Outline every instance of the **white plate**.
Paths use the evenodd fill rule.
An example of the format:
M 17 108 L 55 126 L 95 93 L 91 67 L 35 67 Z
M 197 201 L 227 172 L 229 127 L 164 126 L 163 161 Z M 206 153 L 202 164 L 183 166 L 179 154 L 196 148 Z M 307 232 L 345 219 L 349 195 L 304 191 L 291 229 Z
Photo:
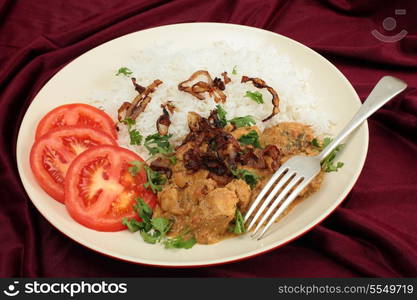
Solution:
M 330 214 L 343 200 L 356 182 L 364 163 L 368 145 L 368 130 L 366 122 L 350 139 L 340 158 L 346 165 L 338 172 L 327 175 L 320 191 L 307 199 L 290 212 L 282 221 L 275 225 L 275 231 L 260 242 L 253 241 L 247 235 L 223 241 L 213 245 L 197 245 L 189 250 L 165 250 L 161 245 L 152 245 L 144 243 L 139 236 L 126 231 L 114 233 L 99 232 L 83 227 L 71 219 L 64 206 L 48 196 L 37 183 L 29 167 L 29 151 L 33 143 L 36 125 L 43 115 L 56 106 L 71 102 L 76 102 L 90 95 L 91 90 L 105 87 L 106 83 L 102 75 L 114 71 L 129 57 L 148 43 L 155 41 L 173 41 L 182 47 L 204 46 L 220 40 L 229 41 L 241 46 L 270 46 L 278 48 L 280 52 L 288 55 L 297 69 L 309 69 L 312 73 L 308 82 L 312 91 L 320 100 L 319 109 L 331 114 L 337 122 L 333 132 L 338 133 L 360 106 L 360 101 L 355 91 L 346 78 L 327 60 L 309 48 L 288 38 L 268 31 L 237 25 L 213 23 L 174 24 L 172 25 L 154 28 L 126 35 L 99 46 L 78 57 L 59 72 L 42 88 L 33 101 L 27 111 L 20 128 L 17 144 L 17 163 L 22 182 L 31 200 L 44 217 L 54 226 L 70 238 L 87 247 L 106 255 L 131 262 L 163 266 L 197 266 L 223 263 L 250 257 L 283 245 L 296 238 L 311 229 Z

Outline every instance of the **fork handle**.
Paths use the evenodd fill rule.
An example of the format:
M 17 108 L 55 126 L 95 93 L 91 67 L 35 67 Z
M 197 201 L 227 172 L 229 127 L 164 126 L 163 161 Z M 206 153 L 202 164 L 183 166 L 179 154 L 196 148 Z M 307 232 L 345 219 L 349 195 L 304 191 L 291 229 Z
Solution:
M 320 161 L 330 154 L 333 149 L 337 147 L 345 137 L 346 137 L 371 115 L 377 110 L 390 100 L 401 92 L 407 87 L 406 83 L 399 79 L 391 76 L 384 76 L 376 85 L 367 98 L 358 111 L 351 120 L 337 136 L 333 140 L 328 146 L 324 148 L 318 156 Z

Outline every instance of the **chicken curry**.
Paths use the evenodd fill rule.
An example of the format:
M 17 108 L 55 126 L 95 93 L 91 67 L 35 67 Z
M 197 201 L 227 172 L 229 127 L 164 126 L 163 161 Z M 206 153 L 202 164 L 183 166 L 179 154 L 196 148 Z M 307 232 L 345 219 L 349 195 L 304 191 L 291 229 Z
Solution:
M 256 126 L 247 126 L 239 127 L 234 124 L 222 124 L 218 110 L 213 110 L 208 118 L 204 118 L 193 112 L 188 113 L 188 122 L 190 131 L 182 143 L 175 151 L 176 163 L 172 165 L 160 158 L 151 163 L 150 167 L 159 172 L 165 172 L 168 179 L 166 183 L 158 194 L 159 206 L 153 211 L 153 218 L 163 217 L 170 220 L 172 225 L 168 234 L 170 236 L 186 235 L 194 237 L 198 244 L 211 244 L 236 235 L 232 227 L 236 225 L 236 217 L 245 213 L 268 180 L 280 166 L 284 162 L 293 155 L 315 155 L 321 150 L 315 144 L 315 139 L 313 131 L 309 126 L 293 122 L 282 122 L 261 132 Z M 287 212 L 306 196 L 318 190 L 323 178 L 322 171 L 303 191 L 287 210 Z

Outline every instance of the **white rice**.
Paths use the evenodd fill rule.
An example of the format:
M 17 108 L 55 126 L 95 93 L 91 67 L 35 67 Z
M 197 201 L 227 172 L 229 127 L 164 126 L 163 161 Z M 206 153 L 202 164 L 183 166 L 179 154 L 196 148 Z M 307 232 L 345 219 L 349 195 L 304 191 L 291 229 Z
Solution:
M 155 46 L 140 52 L 124 66 L 132 70 L 133 75 L 142 86 L 146 86 L 156 79 L 164 81 L 152 95 L 152 99 L 145 111 L 136 119 L 136 127 L 144 137 L 156 133 L 156 120 L 162 113 L 161 104 L 169 100 L 173 101 L 178 110 L 171 116 L 171 125 L 168 132 L 174 134 L 170 141 L 174 146 L 179 144 L 183 137 L 188 133 L 187 118 L 187 112 L 194 111 L 206 117 L 216 104 L 212 98 L 206 93 L 206 100 L 201 101 L 189 94 L 178 90 L 178 84 L 187 79 L 197 70 L 207 70 L 213 78 L 217 76 L 221 78 L 221 73 L 227 71 L 232 82 L 226 85 L 225 93 L 227 97 L 226 103 L 221 104 L 227 112 L 227 119 L 249 115 L 253 116 L 256 121 L 256 125 L 262 130 L 283 121 L 295 121 L 310 125 L 318 136 L 330 132 L 331 122 L 329 117 L 317 109 L 318 101 L 309 89 L 307 82 L 310 74 L 309 70 L 297 71 L 288 57 L 280 53 L 274 48 L 264 48 L 260 51 L 247 49 L 240 49 L 224 42 L 215 42 L 213 46 L 195 50 L 187 49 L 178 49 L 168 44 Z M 114 76 L 117 70 L 112 75 L 112 84 L 105 90 L 95 91 L 91 97 L 90 103 L 103 109 L 116 120 L 117 116 L 117 110 L 122 102 L 132 100 L 137 94 L 129 78 L 125 76 Z M 250 83 L 240 84 L 241 75 L 261 78 L 278 92 L 280 99 L 280 113 L 267 122 L 261 121 L 272 113 L 271 96 L 266 89 L 257 89 Z M 144 158 L 148 159 L 148 151 L 142 146 L 131 146 L 126 126 L 121 125 L 119 133 L 119 144 L 135 151 Z M 244 96 L 247 91 L 258 91 L 263 94 L 264 104 L 259 104 Z M 231 74 L 235 66 L 237 74 Z

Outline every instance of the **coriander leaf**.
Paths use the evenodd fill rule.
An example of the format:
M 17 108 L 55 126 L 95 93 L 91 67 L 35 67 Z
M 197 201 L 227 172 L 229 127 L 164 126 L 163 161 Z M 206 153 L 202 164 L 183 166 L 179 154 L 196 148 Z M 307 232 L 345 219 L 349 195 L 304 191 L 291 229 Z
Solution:
M 227 122 L 227 121 L 226 117 L 227 113 L 222 107 L 221 105 L 216 105 L 217 116 L 221 126 L 222 127 L 226 126 Z
M 329 145 L 333 139 L 328 137 L 327 137 L 323 139 L 322 148 L 323 149 Z
M 140 234 L 145 242 L 152 244 L 155 244 L 158 240 L 159 242 L 160 236 L 159 232 L 154 232 L 152 233 L 144 231 L 140 231 Z
M 162 185 L 167 181 L 166 177 L 157 172 L 152 170 L 149 166 L 145 166 L 145 170 L 147 175 L 147 181 L 144 185 L 145 188 L 150 189 L 151 189 L 154 194 L 158 193 L 157 192 L 162 190 Z
M 190 238 L 186 240 L 185 241 L 184 237 L 181 235 L 174 238 L 171 238 L 164 241 L 165 248 L 169 249 L 176 248 L 180 248 L 189 249 L 193 247 L 196 243 L 196 239 L 193 237 Z
M 153 210 L 139 197 L 135 200 L 138 202 L 134 205 L 134 209 L 142 219 L 142 222 L 138 222 L 137 220 L 124 218 L 122 220 L 122 224 L 126 225 L 131 232 L 139 231 L 142 238 L 146 243 L 154 244 L 160 242 L 164 244 L 166 248 L 181 248 L 190 249 L 196 242 L 194 237 L 185 240 L 183 235 L 189 233 L 186 232 L 174 238 L 167 238 L 166 234 L 171 228 L 171 221 L 165 218 L 160 217 L 156 218 L 152 218 Z
M 263 104 L 264 102 L 262 94 L 258 91 L 253 92 L 249 91 L 247 91 L 245 95 L 245 97 L 247 97 L 259 104 Z
M 122 119 L 122 123 L 126 124 L 128 126 L 128 130 L 129 129 L 136 124 L 136 121 L 130 118 L 127 118 L 123 120 Z
M 326 172 L 331 172 L 338 171 L 339 168 L 343 167 L 344 163 L 342 162 L 338 162 L 335 164 L 334 160 L 336 156 L 337 152 L 339 152 L 344 146 L 344 144 L 340 144 L 327 156 L 321 161 L 321 165 L 323 170 Z M 313 139 L 312 143 L 315 147 L 316 146 L 315 144 L 319 145 L 320 150 L 322 150 L 326 147 L 332 142 L 332 138 L 327 137 L 325 138 L 324 138 L 321 147 L 319 144 L 316 139 Z
M 314 147 L 321 148 L 321 147 L 317 139 L 315 137 L 311 142 L 311 143 Z
M 148 222 L 150 225 L 152 214 L 153 212 L 151 208 L 142 198 L 138 197 L 136 200 L 136 204 L 134 205 L 134 209 L 138 214 L 140 218 L 141 218 L 143 223 L 147 224 Z
M 236 117 L 228 121 L 237 127 L 238 128 L 250 126 L 255 125 L 256 123 L 252 116 L 248 115 L 244 117 Z
M 161 236 L 164 236 L 169 230 L 171 226 L 171 224 L 169 220 L 165 218 L 161 218 L 152 218 L 151 222 L 153 227 L 156 231 L 160 232 Z
M 238 138 L 238 141 L 243 145 L 252 145 L 257 148 L 261 148 L 261 146 L 259 141 L 259 137 L 258 133 L 255 130 L 251 130 L 249 133 Z
M 130 167 L 128 167 L 128 171 L 132 176 L 136 176 L 138 172 L 139 173 L 143 166 L 143 163 L 139 161 L 132 161 L 128 163 L 132 166 Z
M 155 133 L 155 134 L 147 136 L 145 139 L 144 145 L 147 149 L 149 152 L 151 156 L 153 156 L 157 154 L 161 154 L 163 155 L 170 160 L 171 164 L 174 165 L 176 164 L 176 156 L 172 154 L 174 151 L 168 139 L 172 137 L 172 134 L 166 135 L 160 135 L 159 133 Z
M 125 67 L 121 67 L 121 69 L 120 67 L 116 74 L 116 76 L 119 76 L 121 74 L 127 76 L 129 76 L 133 74 L 133 73 L 129 68 Z
M 155 133 L 157 134 L 150 135 L 145 138 L 145 140 L 144 145 L 151 155 L 153 156 L 159 153 L 165 155 L 170 154 L 174 151 L 168 139 L 172 137 L 172 134 L 166 135 L 160 135 L 159 133 Z
M 236 209 L 234 221 L 235 225 L 232 229 L 232 232 L 236 234 L 242 234 L 246 232 L 246 229 L 244 225 L 244 220 L 242 215 L 239 209 Z
M 122 120 L 122 123 L 126 124 L 127 126 L 130 138 L 130 144 L 133 145 L 141 145 L 141 144 L 143 137 L 137 129 L 132 129 L 132 128 L 136 123 L 136 121 L 130 118 L 125 118 L 127 119 Z
M 138 220 L 131 218 L 133 219 L 129 219 L 125 217 L 122 220 L 122 224 L 128 227 L 128 230 L 131 232 L 135 232 L 141 229 L 141 222 L 137 221 Z
M 252 189 L 255 187 L 260 178 L 257 174 L 251 172 L 245 169 L 239 169 L 235 170 L 231 169 L 232 174 L 237 178 L 244 180 Z
M 335 166 L 335 164 L 334 160 L 336 156 L 336 153 L 340 151 L 343 147 L 345 145 L 338 145 L 326 158 L 322 160 L 321 165 L 325 172 L 331 172 L 338 171 L 339 168 L 343 167 L 344 163 L 342 162 L 337 162 Z
M 130 144 L 133 145 L 141 145 L 141 144 L 143 137 L 137 129 L 134 129 L 129 131 L 130 140 Z
M 232 70 L 232 74 L 236 75 L 237 73 L 237 65 L 235 65 Z

